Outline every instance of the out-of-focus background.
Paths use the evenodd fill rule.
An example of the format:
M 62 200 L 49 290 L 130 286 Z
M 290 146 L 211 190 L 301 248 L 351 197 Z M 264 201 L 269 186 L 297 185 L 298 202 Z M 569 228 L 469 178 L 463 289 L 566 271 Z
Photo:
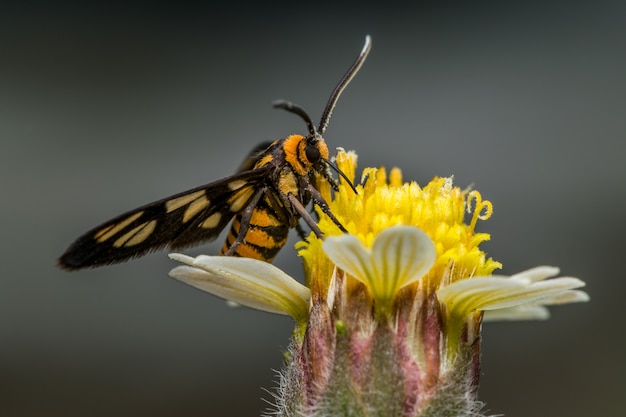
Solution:
M 552 1 L 426 4 L 337 6 L 291 2 L 280 7 L 198 2 L 173 6 L 148 1 L 133 4 L 52 2 L 3 4 L 0 16 L 0 218 L 2 222 L 0 296 L 0 416 L 255 416 L 265 409 L 273 386 L 292 327 L 289 318 L 229 307 L 222 301 L 167 277 L 174 264 L 161 252 L 121 265 L 75 273 L 58 271 L 54 261 L 77 235 L 128 209 L 231 174 L 254 144 L 305 131 L 304 123 L 296 116 L 270 108 L 273 100 L 283 98 L 302 104 L 317 120 L 333 87 L 361 48 L 366 33 L 374 39 L 371 56 L 339 102 L 325 137 L 329 146 L 358 150 L 361 167 L 375 165 L 400 166 L 406 177 L 423 183 L 435 175 L 454 175 L 458 186 L 472 185 L 494 203 L 494 216 L 478 227 L 493 236 L 485 248 L 510 274 L 540 264 L 560 266 L 563 274 L 584 278 L 592 303 L 554 308 L 551 321 L 487 324 L 484 329 L 481 398 L 492 413 L 518 417 L 620 415 L 626 407 L 624 319 L 626 208 L 626 4 L 619 1 L 580 2 Z M 302 276 L 291 240 L 274 263 L 295 276 Z M 217 253 L 220 242 L 188 252 Z

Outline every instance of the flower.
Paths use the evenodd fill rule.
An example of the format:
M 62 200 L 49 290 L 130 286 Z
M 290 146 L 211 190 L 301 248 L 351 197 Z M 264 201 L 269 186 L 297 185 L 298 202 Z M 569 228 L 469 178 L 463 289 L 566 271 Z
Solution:
M 271 264 L 247 258 L 199 256 L 195 258 L 180 254 L 169 254 L 170 258 L 186 264 L 175 268 L 170 272 L 170 276 L 197 288 L 242 305 L 273 313 L 284 314 L 289 314 L 297 321 L 307 317 L 310 295 L 310 290 Z
M 550 278 L 558 275 L 558 268 L 541 266 L 507 277 L 492 273 L 502 265 L 486 255 L 479 246 L 491 236 L 474 231 L 479 221 L 487 220 L 493 213 L 492 204 L 478 192 L 454 187 L 452 178 L 436 178 L 422 188 L 414 182 L 404 184 L 400 171 L 368 168 L 364 172 L 356 193 L 344 182 L 332 196 L 328 183 L 320 181 L 319 188 L 333 213 L 349 233 L 345 234 L 320 211 L 319 227 L 326 237 L 323 241 L 313 233 L 295 246 L 304 263 L 305 286 L 268 264 L 250 259 L 200 256 L 196 259 L 176 254 L 170 256 L 188 265 L 175 268 L 171 273 L 173 277 L 232 301 L 267 311 L 290 314 L 296 322 L 288 363 L 282 375 L 275 414 L 285 416 L 385 415 L 390 416 L 478 416 L 483 404 L 477 400 L 478 379 L 480 368 L 480 335 L 483 320 L 543 319 L 547 317 L 546 305 L 588 301 L 588 294 L 576 289 L 585 285 L 580 279 L 570 277 Z M 340 150 L 336 158 L 337 165 L 352 182 L 355 177 L 356 155 Z

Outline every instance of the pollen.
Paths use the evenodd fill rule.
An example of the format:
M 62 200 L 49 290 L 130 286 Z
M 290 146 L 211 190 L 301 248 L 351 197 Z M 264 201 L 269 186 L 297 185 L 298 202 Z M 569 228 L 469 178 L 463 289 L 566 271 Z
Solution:
M 487 256 L 478 246 L 491 238 L 489 234 L 475 232 L 478 221 L 488 220 L 493 212 L 491 201 L 483 200 L 479 191 L 464 190 L 453 184 L 453 177 L 436 177 L 423 187 L 414 182 L 404 182 L 400 168 L 392 168 L 388 174 L 385 168 L 365 168 L 356 194 L 344 181 L 339 185 L 339 189 L 329 200 L 330 209 L 349 233 L 355 236 L 367 247 L 371 247 L 373 241 L 381 232 L 395 225 L 408 225 L 417 227 L 427 234 L 436 245 L 436 260 L 425 281 L 433 290 L 451 282 L 477 275 L 489 275 L 502 265 Z M 307 238 L 308 242 L 299 242 L 298 249 L 309 270 L 330 269 L 317 238 L 313 234 Z M 339 150 L 336 159 L 337 166 L 352 180 L 356 174 L 356 153 Z M 325 216 L 320 216 L 319 227 L 326 236 L 341 235 L 340 231 L 334 223 Z M 330 190 L 322 190 L 326 197 L 330 195 Z M 315 277 L 325 276 L 316 272 Z M 329 283 L 321 283 L 322 288 Z

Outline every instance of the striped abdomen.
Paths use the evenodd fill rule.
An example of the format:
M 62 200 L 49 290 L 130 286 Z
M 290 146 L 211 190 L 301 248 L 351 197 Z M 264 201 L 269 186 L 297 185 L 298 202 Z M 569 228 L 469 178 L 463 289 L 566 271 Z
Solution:
M 282 219 L 278 218 L 277 211 L 273 209 L 267 195 L 262 197 L 256 206 L 253 210 L 249 223 L 248 229 L 242 241 L 236 245 L 235 249 L 232 255 L 262 260 L 270 263 L 282 247 L 283 247 L 287 240 L 290 227 L 289 219 Z M 221 250 L 222 255 L 226 253 L 236 241 L 241 227 L 242 214 L 237 214 L 233 220 L 226 240 Z

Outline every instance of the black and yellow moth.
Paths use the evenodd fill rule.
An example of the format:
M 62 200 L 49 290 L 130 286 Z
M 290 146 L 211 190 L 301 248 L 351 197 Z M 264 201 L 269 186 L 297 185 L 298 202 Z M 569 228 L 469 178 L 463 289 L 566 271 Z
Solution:
M 273 106 L 299 115 L 307 123 L 308 135 L 304 136 L 295 134 L 257 147 L 236 174 L 140 207 L 120 215 L 87 232 L 76 240 L 58 260 L 58 265 L 65 270 L 75 270 L 123 262 L 161 248 L 179 249 L 214 240 L 230 222 L 230 229 L 220 254 L 247 257 L 271 262 L 286 241 L 290 228 L 299 228 L 299 220 L 303 219 L 319 238 L 323 234 L 305 207 L 311 202 L 319 207 L 343 232 L 347 231 L 332 213 L 318 190 L 317 181 L 326 180 L 336 189 L 337 183 L 330 170 L 335 170 L 354 190 L 354 187 L 342 172 L 330 161 L 328 148 L 322 136 L 325 131 L 338 98 L 363 64 L 371 48 L 371 42 L 368 35 L 363 49 L 333 91 L 317 127 L 302 107 L 283 100 L 275 102 Z

